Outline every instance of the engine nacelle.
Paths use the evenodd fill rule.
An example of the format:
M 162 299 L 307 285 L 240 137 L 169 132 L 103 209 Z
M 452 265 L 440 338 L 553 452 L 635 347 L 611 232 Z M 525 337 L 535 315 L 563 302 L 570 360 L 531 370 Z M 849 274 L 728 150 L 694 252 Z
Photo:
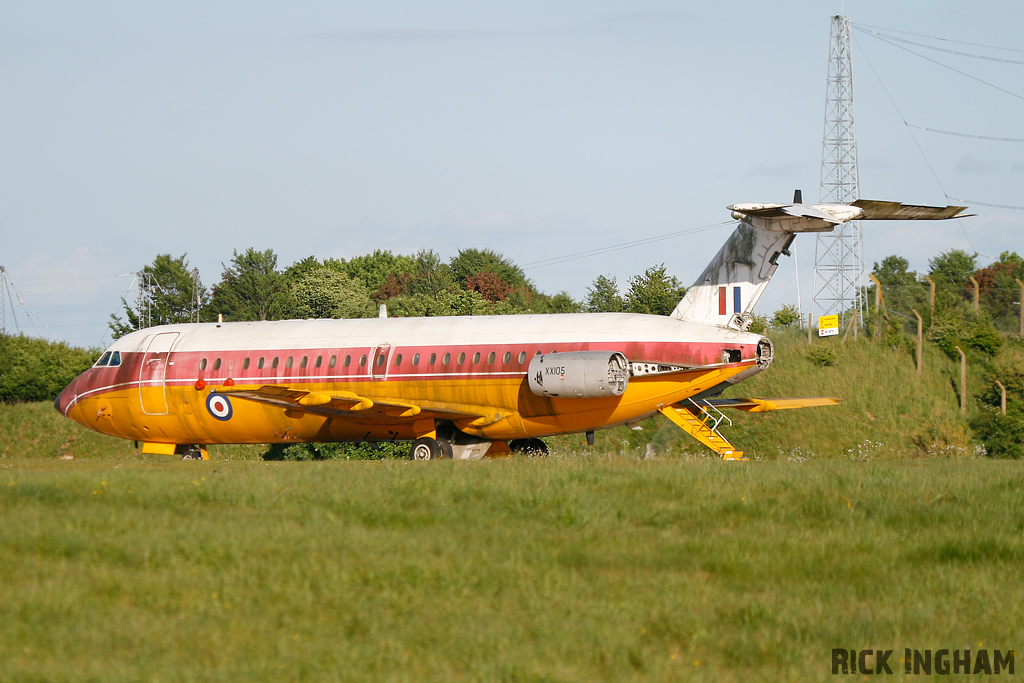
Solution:
M 627 387 L 630 371 L 629 363 L 623 353 L 606 351 L 581 351 L 538 355 L 531 360 L 528 372 L 529 389 L 536 395 L 548 397 L 577 398 L 598 398 L 622 395 Z

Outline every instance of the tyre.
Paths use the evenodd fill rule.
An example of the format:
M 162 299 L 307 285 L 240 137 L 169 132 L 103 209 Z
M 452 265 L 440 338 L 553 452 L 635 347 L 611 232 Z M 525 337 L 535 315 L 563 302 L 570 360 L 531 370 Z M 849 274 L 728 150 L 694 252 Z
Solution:
M 415 460 L 430 460 L 448 458 L 452 458 L 452 448 L 450 443 L 446 440 L 440 440 L 429 437 L 421 437 L 413 442 L 410 448 L 410 459 Z

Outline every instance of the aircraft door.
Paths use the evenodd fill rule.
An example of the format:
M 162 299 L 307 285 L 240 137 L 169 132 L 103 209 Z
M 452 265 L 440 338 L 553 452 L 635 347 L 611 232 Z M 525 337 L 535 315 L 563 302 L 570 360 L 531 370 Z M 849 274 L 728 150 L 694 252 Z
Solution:
M 150 339 L 148 347 L 143 357 L 140 369 L 139 386 L 140 405 L 144 414 L 151 415 L 166 415 L 168 411 L 165 384 L 169 352 L 180 333 L 174 332 L 156 334 Z
M 381 344 L 374 349 L 372 364 L 370 370 L 372 380 L 382 380 L 386 379 L 391 350 L 391 344 Z

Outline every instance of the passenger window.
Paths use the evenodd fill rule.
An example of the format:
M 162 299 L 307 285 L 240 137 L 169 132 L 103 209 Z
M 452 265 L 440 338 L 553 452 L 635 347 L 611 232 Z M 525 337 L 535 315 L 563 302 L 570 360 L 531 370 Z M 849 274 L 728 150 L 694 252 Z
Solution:
M 521 364 L 525 363 L 527 355 L 525 351 L 521 351 L 518 357 L 518 361 L 520 365 Z
M 308 362 L 308 358 L 305 356 L 303 356 L 300 362 L 300 368 L 304 370 L 307 366 Z
M 360 367 L 365 367 L 367 362 L 367 356 L 368 355 L 364 354 L 360 357 L 359 364 Z
M 448 366 L 450 363 L 451 358 L 451 354 L 446 352 L 443 357 L 442 360 L 442 364 L 446 366 Z
M 259 369 L 263 369 L 265 364 L 265 359 L 262 357 L 258 358 L 257 367 Z
M 430 357 L 429 358 L 429 363 L 430 365 L 434 365 L 436 361 L 436 353 L 431 353 Z
M 377 367 L 381 367 L 385 364 L 386 360 L 386 354 L 382 351 L 377 357 L 375 362 Z
M 199 364 L 199 370 L 203 372 L 206 368 L 207 364 L 207 358 L 202 358 Z
M 461 366 L 465 362 L 466 354 L 463 352 L 459 354 L 457 364 Z
M 503 357 L 503 362 L 504 364 L 508 364 L 511 360 L 512 355 L 510 351 L 506 351 Z
M 476 352 L 473 357 L 473 364 L 478 364 L 482 355 L 478 352 Z
M 272 361 L 272 369 L 277 369 L 279 365 L 279 359 L 278 357 L 274 357 Z
M 114 351 L 111 356 L 109 363 L 111 367 L 119 366 L 121 362 L 120 351 Z
M 322 364 L 322 356 L 318 355 L 316 358 L 315 362 L 315 366 L 316 368 L 320 368 Z
M 329 363 L 329 367 L 333 369 L 336 365 L 337 361 L 337 356 L 333 355 L 330 358 Z
M 489 364 L 493 365 L 495 361 L 495 352 L 490 352 L 487 359 L 488 364 Z
M 215 359 L 213 368 L 215 371 L 220 369 L 221 365 L 221 360 L 222 359 L 219 358 Z
M 402 354 L 397 354 L 395 358 L 394 364 L 396 367 L 401 365 L 402 359 Z
M 243 361 L 243 362 L 242 366 L 243 370 L 247 370 L 249 368 L 250 364 L 250 358 L 246 357 Z
M 286 369 L 291 369 L 293 365 L 293 357 L 289 356 L 286 360 L 285 365 Z
M 351 363 L 351 355 L 346 355 L 343 364 L 344 367 L 349 367 Z
M 412 361 L 412 365 L 414 366 L 418 366 L 420 359 L 420 354 L 416 353 L 413 358 Z

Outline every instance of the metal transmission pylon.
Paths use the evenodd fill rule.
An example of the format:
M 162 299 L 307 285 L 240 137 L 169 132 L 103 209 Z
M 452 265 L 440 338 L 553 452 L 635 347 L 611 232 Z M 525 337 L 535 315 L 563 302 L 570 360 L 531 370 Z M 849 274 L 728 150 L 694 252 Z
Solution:
M 859 192 L 851 45 L 851 19 L 839 15 L 832 17 L 820 192 L 820 202 L 825 203 L 847 203 L 859 198 Z M 855 310 L 859 321 L 863 321 L 864 305 L 861 289 L 864 283 L 864 262 L 860 221 L 839 224 L 832 233 L 820 233 L 816 239 L 812 310 L 819 315 L 838 314 L 844 318 Z

